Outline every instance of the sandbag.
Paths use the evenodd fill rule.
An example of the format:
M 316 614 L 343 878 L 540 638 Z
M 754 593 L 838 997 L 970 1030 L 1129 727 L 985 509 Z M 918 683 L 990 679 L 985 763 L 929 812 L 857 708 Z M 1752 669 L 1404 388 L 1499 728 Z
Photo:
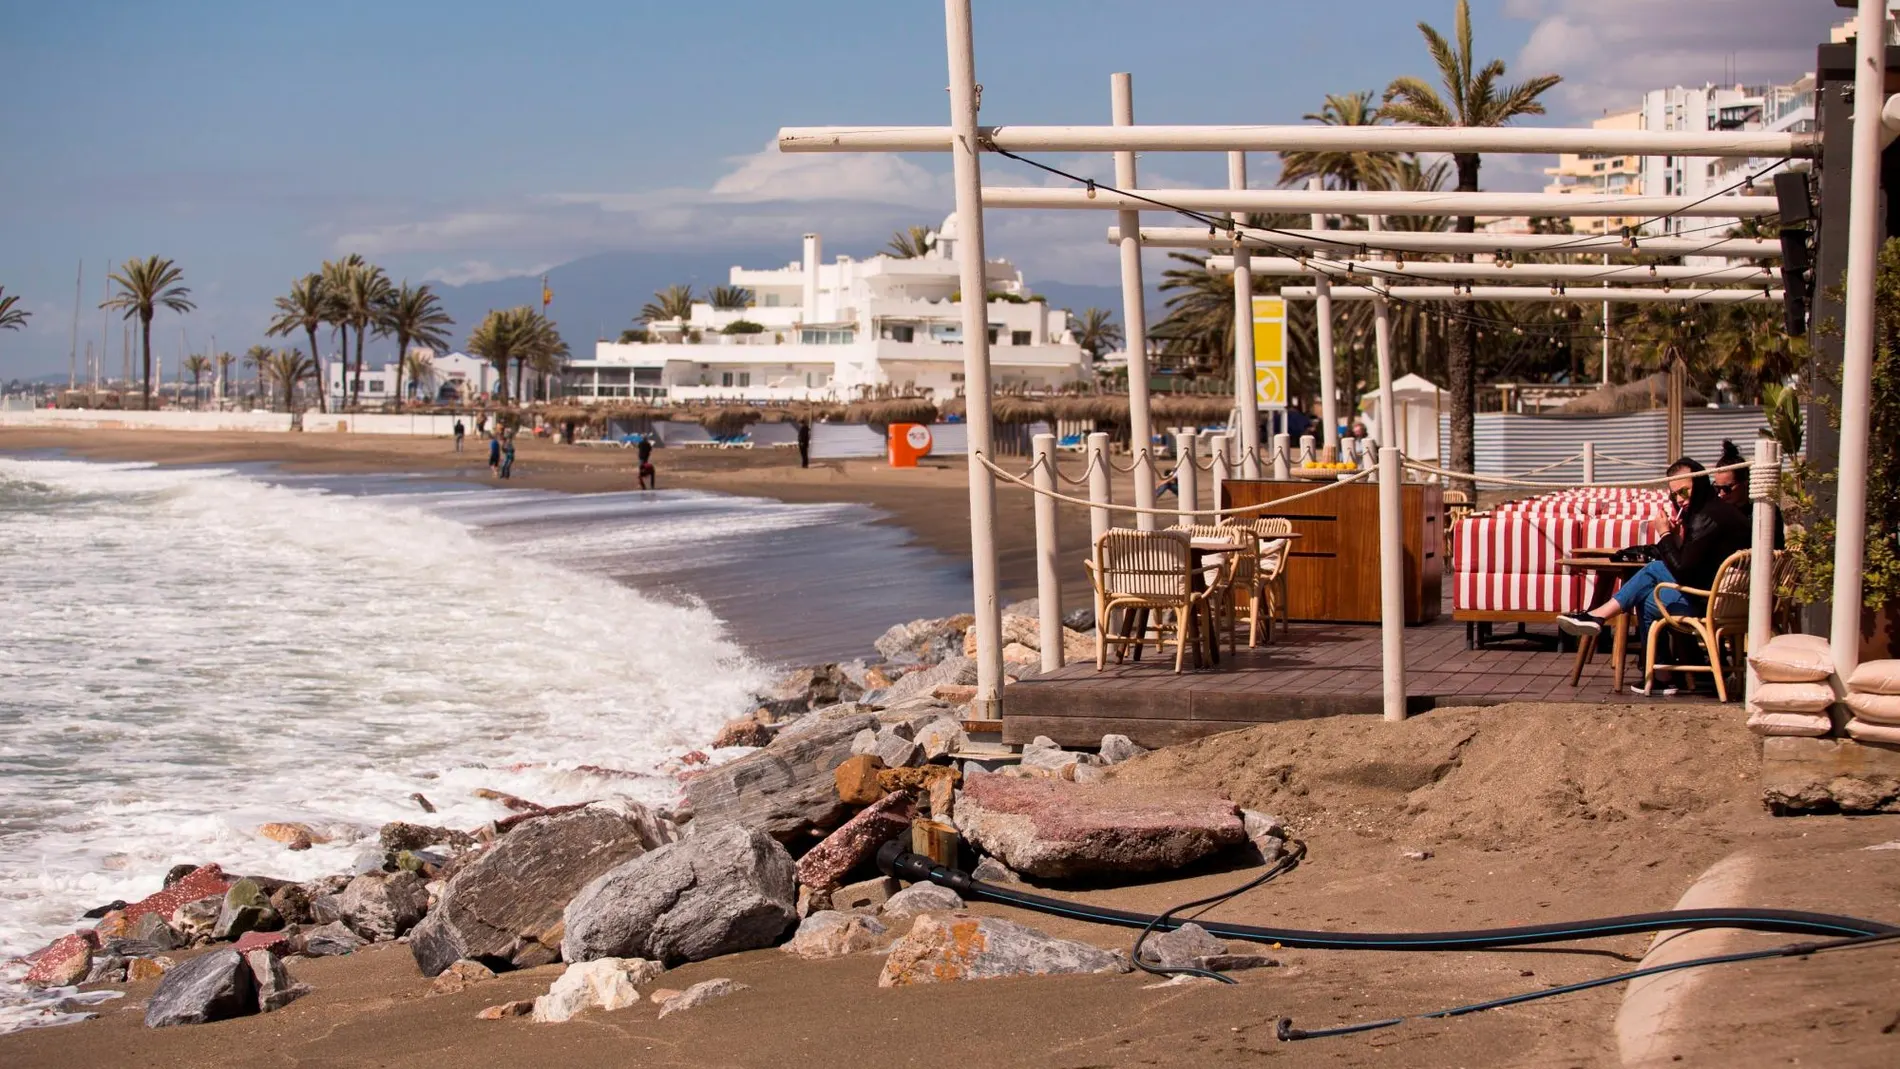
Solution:
M 1798 635 L 1780 635 L 1774 637 L 1759 650 L 1749 652 L 1748 659 L 1762 681 L 1774 683 L 1801 683 L 1826 681 L 1832 674 L 1834 669 L 1830 648 L 1826 640 L 1818 636 Z M 1900 683 L 1900 672 L 1895 672 L 1896 683 Z
M 1900 660 L 1885 659 L 1863 662 L 1857 667 L 1848 680 L 1849 692 L 1889 695 L 1900 695 Z
M 1822 714 L 1798 713 L 1771 713 L 1751 711 L 1747 721 L 1748 728 L 1758 735 L 1774 736 L 1824 737 L 1830 732 L 1831 718 Z
M 1837 700 L 1833 688 L 1825 682 L 1771 682 L 1760 685 L 1748 703 L 1751 710 L 1767 713 L 1822 713 Z
M 1845 726 L 1848 735 L 1858 741 L 1892 744 L 1900 744 L 1900 726 L 1875 724 L 1856 718 L 1850 718 Z
M 1900 695 L 1851 693 L 1844 700 L 1856 717 L 1869 723 L 1900 726 Z

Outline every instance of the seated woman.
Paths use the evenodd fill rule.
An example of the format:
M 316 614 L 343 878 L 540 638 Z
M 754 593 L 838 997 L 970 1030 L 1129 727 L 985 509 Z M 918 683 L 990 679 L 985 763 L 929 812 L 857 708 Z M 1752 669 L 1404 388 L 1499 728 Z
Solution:
M 1749 496 L 1750 467 L 1734 470 L 1713 472 L 1709 477 L 1718 497 L 1743 515 L 1745 520 L 1749 518 L 1752 508 Z M 1724 440 L 1722 453 L 1716 468 L 1730 468 L 1743 463 L 1745 459 L 1732 441 Z M 1774 549 L 1786 549 L 1784 520 L 1777 506 L 1775 510 Z M 1753 531 L 1751 522 L 1749 537 L 1752 543 Z
M 1593 642 L 1606 622 L 1632 610 L 1638 615 L 1639 636 L 1645 636 L 1659 614 L 1656 603 L 1657 585 L 1672 583 L 1691 588 L 1708 589 L 1720 564 L 1734 552 L 1749 547 L 1750 531 L 1744 516 L 1718 496 L 1701 464 L 1685 456 L 1667 468 L 1674 512 L 1670 530 L 1656 544 L 1626 548 L 1615 556 L 1621 560 L 1648 560 L 1644 567 L 1625 580 L 1612 599 L 1591 611 L 1565 614 L 1556 621 L 1562 632 Z M 1698 609 L 1688 596 L 1673 588 L 1660 591 L 1661 600 L 1673 614 L 1692 614 Z M 1658 677 L 1663 697 L 1677 693 L 1660 672 Z M 1631 687 L 1638 694 L 1649 693 L 1641 686 Z

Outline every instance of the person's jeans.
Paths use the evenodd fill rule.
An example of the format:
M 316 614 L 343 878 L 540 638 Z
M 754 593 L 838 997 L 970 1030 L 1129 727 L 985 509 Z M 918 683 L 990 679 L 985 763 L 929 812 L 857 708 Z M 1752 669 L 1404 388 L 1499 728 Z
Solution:
M 1659 617 L 1654 592 L 1659 584 L 1677 582 L 1666 565 L 1661 559 L 1650 562 L 1624 582 L 1613 597 L 1625 612 L 1636 612 L 1638 621 L 1637 641 L 1646 641 L 1650 626 Z M 1693 614 L 1697 609 L 1691 598 L 1672 588 L 1662 591 L 1661 599 L 1671 612 L 1680 615 Z

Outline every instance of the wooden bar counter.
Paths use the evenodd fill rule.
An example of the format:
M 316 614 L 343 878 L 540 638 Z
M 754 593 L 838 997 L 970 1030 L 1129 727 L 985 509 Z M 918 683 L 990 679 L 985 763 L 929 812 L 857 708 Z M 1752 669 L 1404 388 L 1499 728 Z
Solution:
M 1301 537 L 1292 547 L 1288 565 L 1289 617 L 1298 621 L 1377 623 L 1380 615 L 1378 487 L 1372 482 L 1359 482 L 1301 499 L 1282 509 L 1267 509 L 1262 516 L 1286 516 Z M 1440 485 L 1407 482 L 1402 488 L 1405 567 L 1405 624 L 1416 625 L 1431 622 L 1440 615 L 1443 574 L 1443 499 Z M 1227 480 L 1222 485 L 1222 509 L 1266 504 L 1317 488 L 1313 481 Z

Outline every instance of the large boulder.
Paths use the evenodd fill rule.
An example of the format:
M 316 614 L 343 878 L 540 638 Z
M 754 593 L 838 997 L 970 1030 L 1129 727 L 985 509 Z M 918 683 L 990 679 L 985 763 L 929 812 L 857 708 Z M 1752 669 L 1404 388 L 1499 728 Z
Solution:
M 728 824 L 643 854 L 592 880 L 567 905 L 561 955 L 571 963 L 606 957 L 640 957 L 673 965 L 771 945 L 797 917 L 793 861 L 782 845 L 762 831 Z
M 81 931 L 61 937 L 29 958 L 31 966 L 23 980 L 29 985 L 36 987 L 66 987 L 85 981 L 91 970 L 97 937 L 91 932 Z
M 214 938 L 222 940 L 233 940 L 248 932 L 269 930 L 281 926 L 282 922 L 271 905 L 267 895 L 255 880 L 246 878 L 238 880 L 227 889 L 212 931 Z
M 873 855 L 886 841 L 907 836 L 916 810 L 908 793 L 898 792 L 886 795 L 848 821 L 800 859 L 796 870 L 798 883 L 808 887 L 829 888 L 838 886 L 845 876 Z
M 906 674 L 874 698 L 883 705 L 890 706 L 915 698 L 932 698 L 937 688 L 977 684 L 978 676 L 975 660 L 955 651 L 936 665 Z
M 893 946 L 877 981 L 881 987 L 1025 976 L 1064 974 L 1117 973 L 1130 971 L 1129 963 L 1118 954 L 1083 943 L 1057 939 L 1026 926 L 998 918 L 952 913 L 919 915 L 908 934 Z
M 778 717 L 796 716 L 814 710 L 856 700 L 864 694 L 863 687 L 852 681 L 839 664 L 831 663 L 796 669 L 780 681 L 764 696 L 763 707 Z
M 179 964 L 166 971 L 147 1003 L 144 1024 L 151 1028 L 203 1023 L 253 1014 L 258 1011 L 258 993 L 254 974 L 244 955 L 235 950 L 226 949 L 208 953 Z
M 1006 610 L 1001 617 L 1001 640 L 1005 648 L 1004 658 L 1006 662 L 1039 663 L 1042 645 L 1040 620 L 1033 614 L 1019 614 Z M 1094 659 L 1096 652 L 1094 639 L 1085 634 L 1065 627 L 1062 632 L 1061 639 L 1065 663 Z M 976 630 L 972 627 L 965 633 L 962 652 L 965 656 L 974 657 L 976 652 Z M 1013 656 L 1009 649 L 1014 645 L 1022 650 Z
M 1211 793 L 1138 789 L 1109 784 L 1081 784 L 1052 779 L 1025 779 L 971 771 L 956 801 L 956 821 L 963 838 L 1017 872 L 1047 879 L 1157 871 L 1182 867 L 1217 851 L 1240 844 L 1247 839 L 1238 809 L 1229 801 Z
M 922 619 L 890 627 L 873 645 L 889 661 L 897 665 L 938 664 L 962 647 L 964 633 L 975 621 L 969 613 L 941 619 Z
M 425 884 L 414 872 L 400 871 L 389 875 L 367 874 L 356 876 L 342 894 L 340 904 L 341 921 L 365 939 L 373 942 L 395 939 L 409 932 L 425 915 L 428 905 L 428 896 Z
M 424 975 L 434 976 L 458 960 L 469 958 L 501 970 L 550 963 L 558 958 L 563 910 L 579 890 L 611 869 L 677 839 L 677 829 L 637 803 L 617 801 L 532 820 L 517 826 L 457 871 L 442 890 L 437 905 L 410 933 L 410 949 Z
M 817 833 L 837 827 L 850 814 L 850 807 L 837 796 L 833 771 L 852 755 L 852 740 L 860 731 L 880 725 L 875 714 L 852 712 L 834 716 L 815 713 L 782 732 L 767 747 L 694 776 L 686 783 L 686 797 L 699 825 L 730 823 L 765 831 L 783 843 L 806 843 Z

